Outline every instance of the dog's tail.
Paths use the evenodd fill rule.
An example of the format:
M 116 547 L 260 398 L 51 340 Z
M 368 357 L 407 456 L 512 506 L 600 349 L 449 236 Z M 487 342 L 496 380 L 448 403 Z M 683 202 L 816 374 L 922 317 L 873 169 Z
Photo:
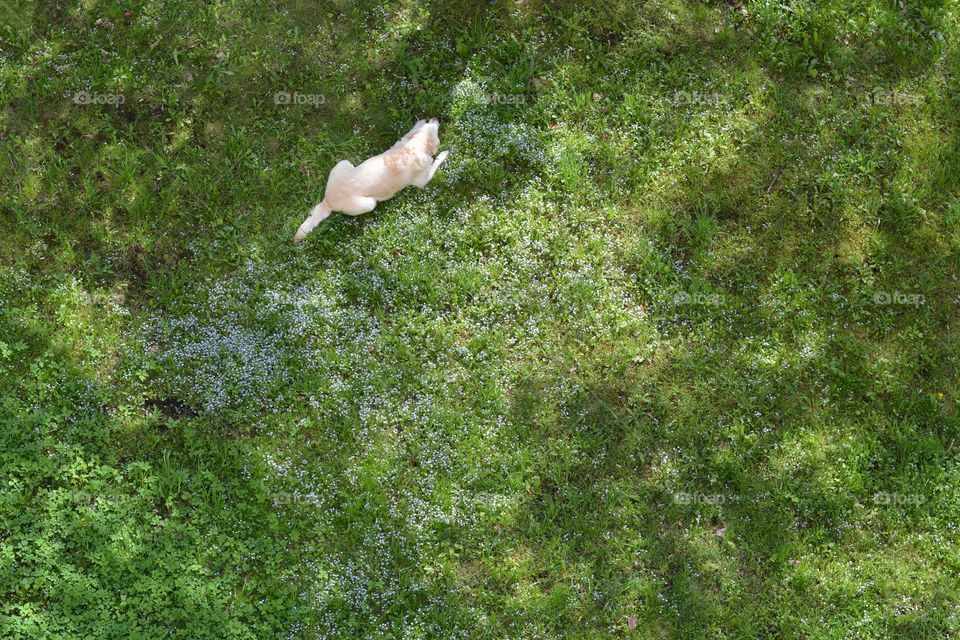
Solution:
M 298 243 L 304 239 L 315 227 L 332 213 L 332 210 L 325 200 L 319 203 L 311 210 L 310 214 L 299 227 L 294 238 L 294 242 Z

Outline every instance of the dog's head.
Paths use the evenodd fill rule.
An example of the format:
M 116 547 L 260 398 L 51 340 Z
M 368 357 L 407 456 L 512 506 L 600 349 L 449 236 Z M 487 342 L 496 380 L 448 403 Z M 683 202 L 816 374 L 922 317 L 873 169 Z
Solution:
M 424 150 L 429 156 L 435 156 L 439 148 L 439 119 L 433 118 L 424 125 L 418 133 L 416 137 L 420 140 Z

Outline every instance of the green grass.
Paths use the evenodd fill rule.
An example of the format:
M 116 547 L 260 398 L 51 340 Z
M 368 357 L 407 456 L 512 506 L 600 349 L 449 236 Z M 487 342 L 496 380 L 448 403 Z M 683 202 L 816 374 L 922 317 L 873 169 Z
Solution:
M 955 2 L 558 2 L 147 2 L 14 0 L 0 10 L 0 636 L 6 638 L 950 638 L 960 634 L 960 334 L 960 26 Z M 360 219 L 334 215 L 297 248 L 291 238 L 338 159 L 358 161 L 391 145 L 417 118 L 437 116 L 450 158 L 426 190 L 409 189 Z M 278 105 L 277 93 L 306 96 Z

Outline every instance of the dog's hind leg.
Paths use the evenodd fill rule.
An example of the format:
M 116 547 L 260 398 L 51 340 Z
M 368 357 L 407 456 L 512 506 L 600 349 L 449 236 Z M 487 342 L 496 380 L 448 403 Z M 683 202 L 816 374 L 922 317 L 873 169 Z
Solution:
M 373 210 L 376 206 L 378 201 L 374 197 L 354 196 L 343 204 L 338 210 L 342 213 L 353 216 L 360 215 Z

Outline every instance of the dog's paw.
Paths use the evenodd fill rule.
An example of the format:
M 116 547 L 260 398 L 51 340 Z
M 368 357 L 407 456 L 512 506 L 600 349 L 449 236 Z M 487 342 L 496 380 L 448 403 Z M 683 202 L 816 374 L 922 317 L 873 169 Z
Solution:
M 439 165 L 441 163 L 445 161 L 445 160 L 448 156 L 449 152 L 448 150 L 444 150 L 438 155 L 437 156 L 435 160 L 435 163 Z

